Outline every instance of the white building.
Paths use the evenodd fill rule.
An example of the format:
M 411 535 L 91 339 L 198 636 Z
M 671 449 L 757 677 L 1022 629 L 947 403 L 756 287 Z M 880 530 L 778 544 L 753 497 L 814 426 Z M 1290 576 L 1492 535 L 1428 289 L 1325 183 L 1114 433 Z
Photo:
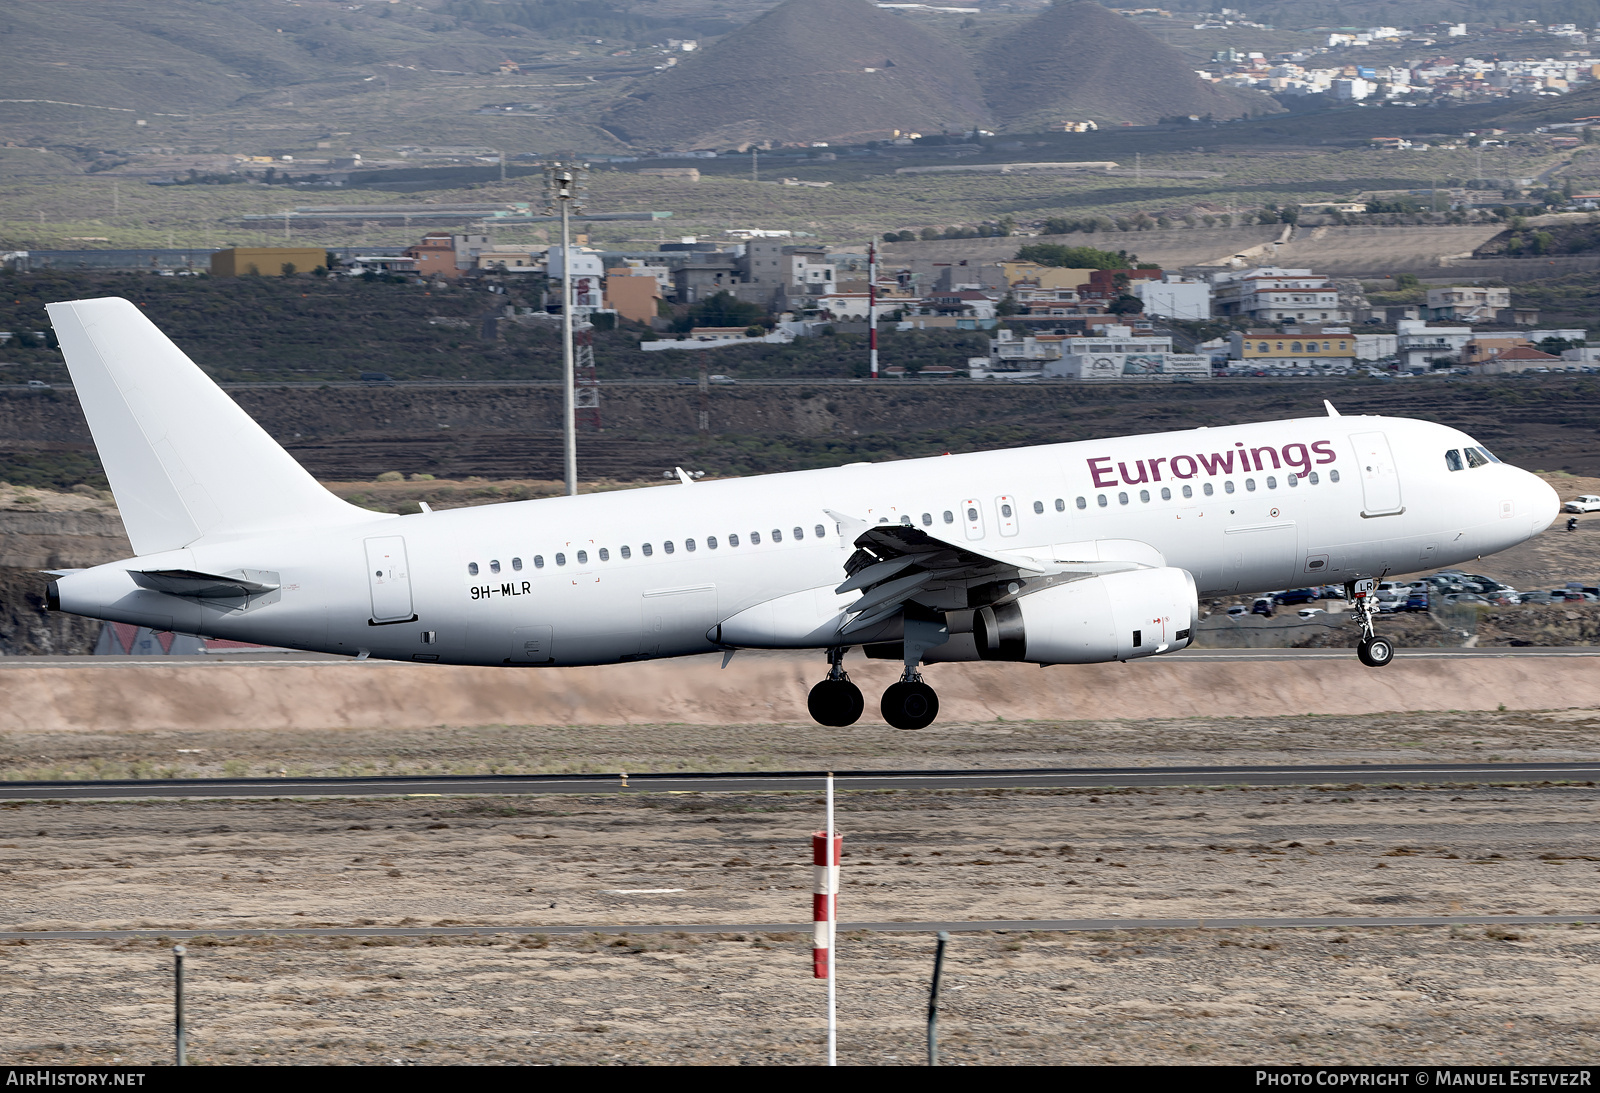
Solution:
M 1310 269 L 1286 269 L 1274 267 L 1259 267 L 1254 269 L 1222 271 L 1212 276 L 1213 309 L 1220 316 L 1239 316 L 1262 322 L 1349 322 L 1349 313 L 1340 309 L 1338 292 L 1328 277 L 1315 274 Z
M 1095 336 L 1067 337 L 1060 342 L 1061 354 L 1059 360 L 1044 362 L 1043 370 L 1044 377 L 1090 380 L 1113 380 L 1132 379 L 1169 380 L 1181 377 L 1192 379 L 1208 379 L 1211 373 L 1209 357 L 1193 354 L 1174 354 L 1170 337 L 1134 337 L 1131 327 L 1107 325 Z
M 604 262 L 600 254 L 589 249 L 574 246 L 570 248 L 572 256 L 572 268 L 575 276 L 604 277 Z M 559 280 L 565 276 L 562 249 L 558 244 L 548 248 L 546 255 L 546 273 L 553 280 Z
M 1168 273 L 1159 281 L 1139 279 L 1132 282 L 1129 290 L 1144 303 L 1144 315 L 1181 320 L 1203 320 L 1211 318 L 1211 285 L 1201 280 L 1188 278 Z
M 1471 327 L 1429 327 L 1426 322 L 1418 320 L 1402 320 L 1397 323 L 1397 352 L 1402 367 L 1411 370 L 1424 370 L 1430 367 L 1434 359 L 1442 357 L 1457 357 L 1473 335 Z
M 1390 334 L 1376 334 L 1361 333 L 1353 335 L 1355 360 L 1374 361 L 1395 356 L 1398 351 L 1398 336 Z

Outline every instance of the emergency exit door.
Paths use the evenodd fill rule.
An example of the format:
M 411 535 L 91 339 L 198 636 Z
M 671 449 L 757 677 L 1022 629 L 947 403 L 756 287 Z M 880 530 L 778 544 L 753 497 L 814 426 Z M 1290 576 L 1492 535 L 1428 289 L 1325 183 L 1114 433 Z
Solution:
M 1386 436 L 1382 431 L 1352 434 L 1351 440 L 1354 447 L 1364 495 L 1363 516 L 1369 517 L 1398 514 L 1404 511 L 1397 468 Z

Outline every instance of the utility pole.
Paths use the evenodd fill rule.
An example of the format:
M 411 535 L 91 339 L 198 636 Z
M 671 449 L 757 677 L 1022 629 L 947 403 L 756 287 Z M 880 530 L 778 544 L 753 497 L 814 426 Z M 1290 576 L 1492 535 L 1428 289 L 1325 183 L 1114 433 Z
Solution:
M 755 146 L 751 146 L 751 176 L 753 184 L 759 182 L 758 165 L 758 152 Z
M 869 354 L 870 378 L 876 381 L 879 377 L 878 334 L 877 272 L 875 239 L 869 245 Z
M 583 211 L 587 164 L 579 162 L 569 155 L 564 155 L 546 165 L 547 214 L 559 210 L 561 226 L 562 281 L 564 470 L 566 495 L 574 496 L 577 492 L 575 413 L 576 409 L 572 257 L 570 245 L 570 212 L 573 207 Z

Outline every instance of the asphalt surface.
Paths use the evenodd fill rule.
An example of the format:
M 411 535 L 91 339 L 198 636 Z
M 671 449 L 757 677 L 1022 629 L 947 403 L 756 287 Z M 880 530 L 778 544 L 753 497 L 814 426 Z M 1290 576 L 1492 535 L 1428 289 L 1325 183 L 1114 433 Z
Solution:
M 839 932 L 864 931 L 888 933 L 991 932 L 1084 932 L 1165 929 L 1318 928 L 1346 929 L 1445 926 L 1600 924 L 1600 916 L 1526 915 L 1483 915 L 1471 916 L 1324 917 L 1264 917 L 1193 919 L 1104 918 L 1100 919 L 902 921 L 878 922 L 838 922 Z M 701 933 L 812 933 L 814 923 L 793 923 L 538 925 L 492 926 L 304 928 L 222 930 L 0 931 L 0 936 L 8 940 L 187 940 L 199 938 L 481 937 L 499 935 L 547 935 Z
M 822 789 L 825 771 L 790 771 L 756 773 L 592 774 L 426 776 L 355 778 L 177 779 L 94 781 L 0 782 L 0 800 L 41 800 L 157 798 L 240 798 L 572 794 L 662 792 L 676 793 L 781 791 L 814 793 Z M 1074 769 L 914 770 L 836 772 L 836 788 L 844 791 L 1104 788 L 1151 786 L 1413 785 L 1418 784 L 1600 782 L 1600 762 L 1579 763 L 1331 764 L 1296 766 L 1208 766 Z

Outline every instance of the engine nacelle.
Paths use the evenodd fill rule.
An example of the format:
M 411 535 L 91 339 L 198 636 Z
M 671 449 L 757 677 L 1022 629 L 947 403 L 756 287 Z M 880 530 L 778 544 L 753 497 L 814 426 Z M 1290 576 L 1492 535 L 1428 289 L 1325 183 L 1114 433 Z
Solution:
M 979 658 L 1050 664 L 1089 663 L 1132 659 L 1182 649 L 1190 644 L 1198 618 L 1197 589 L 1190 572 L 1170 566 L 1101 575 L 1048 588 L 1005 604 L 979 609 L 973 619 L 973 637 Z

